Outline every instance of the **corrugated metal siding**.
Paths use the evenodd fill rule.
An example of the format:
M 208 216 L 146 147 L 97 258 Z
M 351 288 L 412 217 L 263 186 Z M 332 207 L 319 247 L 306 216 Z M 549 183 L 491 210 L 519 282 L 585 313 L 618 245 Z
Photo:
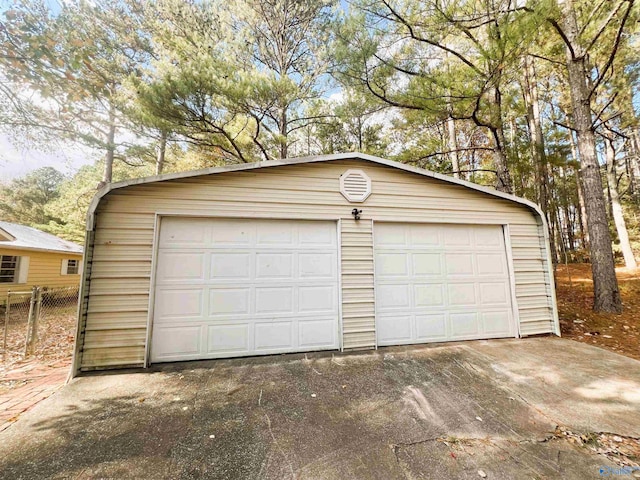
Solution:
M 17 291 L 25 291 L 30 290 L 34 286 L 39 286 L 51 288 L 78 286 L 80 282 L 80 275 L 61 275 L 61 268 L 63 259 L 71 259 L 82 260 L 82 254 L 44 252 L 28 250 L 10 249 L 0 249 L 0 255 L 19 256 L 26 256 L 30 258 L 28 274 L 26 283 L 16 284 L 0 283 L 0 299 L 4 299 L 8 290 Z
M 363 220 L 346 219 L 341 222 L 341 263 L 343 335 L 343 349 L 371 348 L 375 346 L 375 302 L 373 294 L 374 282 L 373 244 L 372 220 Z
M 373 253 L 371 232 L 362 231 L 374 220 L 447 223 L 510 224 L 517 298 L 522 322 L 522 335 L 552 331 L 551 298 L 545 274 L 544 240 L 534 215 L 527 207 L 462 187 L 393 168 L 358 160 L 282 166 L 248 171 L 233 172 L 137 185 L 114 190 L 101 200 L 97 213 L 95 251 L 92 276 L 97 282 L 90 287 L 86 331 L 101 332 L 88 338 L 82 359 L 83 369 L 121 365 L 143 365 L 153 248 L 155 213 L 203 216 L 342 220 L 342 240 L 344 348 L 374 347 L 375 334 L 372 318 L 374 300 L 373 277 Z M 350 168 L 360 168 L 372 179 L 372 194 L 363 204 L 351 204 L 339 192 L 339 176 Z M 362 220 L 356 225 L 350 212 L 356 205 L 363 210 Z
M 524 336 L 552 332 L 554 327 L 550 284 L 548 275 L 543 227 L 537 224 L 527 225 L 516 225 L 510 226 L 510 232 L 515 275 L 516 293 L 520 319 L 520 334 Z

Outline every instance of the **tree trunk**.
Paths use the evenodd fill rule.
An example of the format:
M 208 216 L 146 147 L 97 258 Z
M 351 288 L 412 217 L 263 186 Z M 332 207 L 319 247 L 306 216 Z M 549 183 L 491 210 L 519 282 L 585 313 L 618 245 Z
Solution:
M 577 183 L 577 192 L 580 211 L 580 218 L 581 236 L 583 248 L 588 249 L 589 247 L 588 221 L 584 197 L 584 192 L 580 169 L 576 169 Z M 579 163 L 580 161 L 576 143 L 573 134 L 573 132 L 569 131 L 569 138 L 571 147 L 572 155 L 575 161 Z
M 286 159 L 288 154 L 288 140 L 287 136 L 288 124 L 287 112 L 286 108 L 282 108 L 280 118 L 279 133 L 281 137 L 280 140 L 280 155 L 279 159 Z
M 502 127 L 493 129 L 493 134 L 495 143 L 494 152 L 494 158 L 497 178 L 496 183 L 496 189 L 499 191 L 511 194 L 513 193 L 513 188 L 511 176 L 507 166 L 508 162 L 506 153 L 504 148 L 505 144 L 504 133 Z
M 529 130 L 530 130 L 532 156 L 536 170 L 536 179 L 539 203 L 543 211 L 548 219 L 548 172 L 543 133 L 542 131 L 536 72 L 533 58 L 527 55 L 525 58 L 525 99 L 527 105 Z
M 109 115 L 109 128 L 107 136 L 106 149 L 106 156 L 103 177 L 102 181 L 105 183 L 111 183 L 113 175 L 113 167 L 115 151 L 115 138 L 116 128 L 115 107 L 110 104 Z
M 576 187 L 579 206 L 578 211 L 578 215 L 580 231 L 580 236 L 583 249 L 588 249 L 588 233 L 586 223 L 586 209 L 584 201 L 582 186 L 582 182 L 580 176 L 580 171 L 576 169 Z
M 617 177 L 615 156 L 616 154 L 612 139 L 605 138 L 606 150 L 607 172 L 607 180 L 609 188 L 611 203 L 612 214 L 618 235 L 621 249 L 624 257 L 626 268 L 636 268 L 637 264 L 631 246 L 625 220 L 623 214 L 622 206 L 619 199 L 619 194 L 617 186 Z
M 581 174 L 584 191 L 585 204 L 587 212 L 594 291 L 594 311 L 621 313 L 622 306 L 615 269 L 611 238 L 609 231 L 602 183 L 596 151 L 596 146 L 590 104 L 590 93 L 587 81 L 589 71 L 586 64 L 586 54 L 579 42 L 579 32 L 572 0 L 559 0 L 563 12 L 561 23 L 567 42 L 567 64 L 573 116 L 573 126 L 577 135 L 577 141 L 581 164 Z
M 630 155 L 627 156 L 629 173 L 629 191 L 632 198 L 636 203 L 640 204 L 640 195 L 638 183 L 640 176 L 640 130 L 636 129 L 631 135 L 629 149 Z
M 496 190 L 511 194 L 513 193 L 513 186 L 511 176 L 508 167 L 508 158 L 506 154 L 506 143 L 504 133 L 502 117 L 502 99 L 500 90 L 494 87 L 493 92 L 494 123 L 490 128 L 494 142 L 494 160 L 496 172 Z
M 156 174 L 158 175 L 162 174 L 164 167 L 165 161 L 165 157 L 167 138 L 167 133 L 165 130 L 161 130 L 161 134 L 157 156 L 156 161 Z
M 450 151 L 449 156 L 452 166 L 453 173 L 453 177 L 459 179 L 460 175 L 459 155 L 458 148 L 455 125 L 454 119 L 449 115 L 447 119 L 448 147 L 449 151 Z M 450 106 L 448 110 L 451 110 Z

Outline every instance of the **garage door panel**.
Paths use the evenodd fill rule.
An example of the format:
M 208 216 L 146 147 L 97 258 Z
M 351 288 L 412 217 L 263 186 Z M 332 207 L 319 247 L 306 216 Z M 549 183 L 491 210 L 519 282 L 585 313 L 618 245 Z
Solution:
M 161 223 L 161 244 L 158 252 L 154 321 L 159 329 L 153 331 L 151 355 L 153 361 L 224 357 L 288 352 L 338 347 L 338 304 L 337 231 L 335 222 L 227 219 L 194 219 L 167 217 Z M 190 228 L 196 229 L 197 242 L 187 243 Z M 162 300 L 161 296 L 163 289 L 176 291 Z M 182 336 L 187 339 L 188 349 L 179 343 Z M 161 333 L 166 326 L 171 328 L 171 336 Z M 175 346 L 171 342 L 172 334 L 177 338 Z M 183 273 L 187 263 L 190 268 L 187 274 Z
M 208 243 L 208 239 L 210 228 L 208 224 L 200 219 L 188 219 L 179 224 L 175 223 L 169 223 L 161 229 L 159 241 L 160 248 L 169 246 L 174 247 L 203 247 Z
M 452 306 L 467 306 L 474 307 L 477 305 L 476 290 L 476 283 L 451 283 L 447 285 L 448 304 Z
M 264 313 L 274 314 L 277 313 L 290 315 L 294 313 L 294 286 L 287 287 L 256 287 L 255 292 L 255 313 L 259 314 Z
M 504 236 L 502 231 L 493 227 L 487 227 L 477 226 L 472 229 L 475 235 L 475 242 L 476 246 L 481 246 L 485 248 L 493 247 L 497 249 L 501 249 L 504 244 Z
M 242 352 L 250 349 L 250 325 L 247 323 L 233 323 L 235 324 L 213 325 L 207 326 L 207 333 L 208 337 L 207 348 L 207 353 L 236 352 Z
M 258 253 L 256 256 L 256 279 L 293 279 L 294 277 L 293 271 L 294 263 L 293 253 Z
M 399 315 L 395 316 L 391 315 L 377 315 L 377 320 L 376 325 L 378 337 L 378 344 L 382 346 L 407 343 L 412 341 L 414 337 L 412 330 L 412 317 L 409 315 Z
M 217 219 L 213 225 L 209 219 L 201 219 L 202 222 L 210 224 L 212 232 L 211 234 L 210 245 L 219 246 L 249 246 L 255 242 L 255 226 L 245 221 L 237 219 Z M 162 225 L 162 229 L 166 228 L 167 221 L 163 221 Z M 188 230 L 188 224 L 183 227 Z
M 445 290 L 443 284 L 423 284 L 414 286 L 414 303 L 416 308 L 433 307 L 443 307 L 446 305 L 445 298 Z
M 379 311 L 384 311 L 385 309 L 402 308 L 407 308 L 411 306 L 410 297 L 410 285 L 406 284 L 402 285 L 385 284 L 381 284 L 377 286 L 375 300 Z
M 381 280 L 387 277 L 408 276 L 409 272 L 408 265 L 408 254 L 404 253 L 379 253 L 376 257 L 376 274 Z
M 480 332 L 480 326 L 478 320 L 478 314 L 474 312 L 450 312 L 449 317 L 450 327 L 452 336 L 462 337 L 477 336 Z
M 441 276 L 443 271 L 442 265 L 443 259 L 441 254 L 437 253 L 411 253 L 412 265 L 412 271 L 413 275 L 424 276 Z
M 427 225 L 375 223 L 374 228 L 376 272 L 376 320 L 378 344 L 387 345 L 514 336 L 515 330 L 511 305 L 511 287 L 502 227 L 493 225 L 480 226 L 431 224 Z M 409 266 L 408 272 L 404 267 L 405 257 Z
M 509 301 L 509 293 L 507 285 L 503 282 L 495 282 L 493 283 L 480 283 L 479 286 L 480 292 L 479 299 L 481 304 L 486 306 L 497 305 L 508 305 Z
M 450 276 L 455 275 L 460 276 L 465 275 L 470 276 L 474 275 L 473 259 L 474 259 L 472 254 L 455 253 L 447 253 L 445 256 L 446 274 Z
M 503 276 L 508 274 L 506 260 L 503 253 L 480 253 L 476 255 L 477 269 L 478 275 L 494 275 Z
M 312 253 L 300 253 L 298 257 L 298 278 L 306 280 L 321 279 L 330 279 L 336 277 L 337 259 L 334 254 Z
M 408 242 L 407 243 L 408 230 L 399 230 L 389 225 L 379 224 L 375 226 L 374 232 L 375 244 L 376 248 L 403 247 L 407 246 Z
M 286 247 L 290 247 L 294 245 L 294 240 L 295 236 L 294 231 L 295 226 L 291 223 L 287 224 L 280 222 L 275 222 L 271 223 L 263 223 L 257 231 L 256 246 L 276 246 L 279 248 Z
M 332 327 L 334 320 L 330 317 L 325 319 L 304 321 L 300 321 L 298 325 L 299 332 L 298 335 L 299 347 L 305 348 L 330 347 L 336 343 L 337 339 L 337 332 Z
M 162 261 L 158 263 L 157 274 L 158 278 L 161 279 L 160 284 L 174 283 L 179 282 L 191 282 L 194 280 L 204 280 L 205 276 L 205 252 L 172 252 L 164 255 Z
M 299 222 L 298 225 L 299 245 L 309 248 L 335 248 L 337 244 L 337 239 L 335 225 L 331 224 L 324 224 L 321 226 L 316 222 Z
M 288 350 L 294 348 L 294 334 L 293 329 L 294 325 L 293 321 L 281 321 L 277 322 L 259 322 L 254 324 L 254 347 L 256 351 L 265 350 Z
M 154 345 L 159 359 L 171 360 L 182 357 L 191 358 L 200 354 L 201 348 L 201 336 L 202 328 L 200 325 L 190 326 L 179 325 L 174 327 L 158 326 L 153 330 L 154 340 Z
M 438 341 L 444 340 L 448 337 L 447 320 L 447 316 L 444 312 L 439 314 L 416 315 L 415 319 L 416 329 L 416 339 L 421 342 Z
M 511 332 L 511 313 L 507 310 L 496 311 L 482 312 L 481 315 L 482 323 L 484 332 L 489 335 L 501 334 L 506 331 Z
M 250 314 L 251 290 L 248 286 L 241 288 L 211 288 L 209 291 L 209 317 L 217 317 L 232 314 Z
M 314 312 L 321 313 L 329 313 L 335 311 L 337 304 L 335 288 L 331 285 L 324 286 L 300 286 L 298 294 L 298 313 L 310 313 Z
M 441 229 L 439 226 L 429 225 L 409 225 L 408 228 L 410 244 L 414 246 L 429 247 L 437 247 L 441 242 Z
M 461 247 L 472 247 L 472 233 L 470 228 L 466 226 L 452 226 L 448 225 L 443 227 L 442 226 L 443 237 L 443 241 L 445 248 L 450 247 L 460 248 Z
M 159 314 L 156 316 L 160 322 L 167 321 L 172 321 L 172 319 L 199 319 L 203 318 L 204 306 L 204 288 L 176 289 L 167 289 L 163 288 L 158 290 L 156 304 Z
M 249 280 L 251 277 L 252 254 L 248 253 L 234 253 L 227 252 L 223 253 L 210 253 L 210 267 L 209 280 Z

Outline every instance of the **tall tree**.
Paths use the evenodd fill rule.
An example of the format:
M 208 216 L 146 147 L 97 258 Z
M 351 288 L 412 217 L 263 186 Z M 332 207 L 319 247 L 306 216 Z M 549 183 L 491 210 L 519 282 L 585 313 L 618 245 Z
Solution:
M 483 147 L 492 149 L 497 190 L 513 192 L 512 178 L 509 171 L 503 118 L 505 81 L 514 73 L 520 55 L 535 31 L 536 15 L 527 15 L 514 0 L 484 0 L 464 1 L 456 0 L 417 2 L 407 1 L 391 1 L 373 2 L 364 0 L 356 3 L 360 11 L 345 25 L 341 36 L 343 55 L 346 61 L 342 71 L 344 77 L 360 85 L 377 98 L 399 108 L 407 110 L 423 110 L 432 113 L 438 122 L 448 119 L 468 120 L 487 130 L 490 144 Z
M 612 215 L 618 236 L 621 251 L 627 268 L 636 268 L 637 265 L 630 241 L 619 193 L 618 182 L 615 137 L 612 131 L 607 135 L 603 135 L 605 146 L 606 170 L 607 183 L 610 197 Z
M 587 215 L 594 287 L 594 310 L 608 312 L 622 312 L 622 304 L 615 271 L 615 267 L 599 165 L 596 151 L 595 128 L 591 110 L 593 97 L 608 74 L 620 44 L 625 26 L 633 6 L 634 0 L 617 0 L 611 10 L 603 10 L 605 2 L 600 2 L 594 6 L 581 28 L 578 24 L 578 17 L 573 0 L 558 0 L 558 18 L 548 18 L 564 44 L 566 52 L 566 63 L 572 110 L 572 126 L 576 133 L 581 169 L 581 175 Z M 594 70 L 589 63 L 589 53 L 607 29 L 613 29 L 615 33 L 613 42 L 603 63 L 596 71 L 595 80 L 593 74 Z M 601 19 L 595 33 L 590 26 L 593 18 Z
M 12 64 L 6 75 L 11 84 L 40 100 L 23 103 L 17 114 L 5 127 L 18 127 L 36 132 L 54 140 L 72 140 L 102 150 L 105 158 L 102 182 L 111 182 L 114 160 L 117 156 L 116 131 L 124 121 L 119 94 L 125 79 L 149 57 L 145 38 L 139 31 L 139 18 L 137 10 L 122 0 L 106 0 L 98 5 L 80 0 L 63 3 L 61 9 L 54 14 L 42 0 L 18 0 L 5 12 L 0 31 L 0 57 L 7 59 Z
M 46 206 L 59 197 L 59 189 L 65 178 L 60 172 L 51 167 L 42 167 L 21 178 L 15 179 L 7 185 L 0 185 L 0 215 L 3 220 L 31 226 L 40 226 L 45 225 L 52 221 L 61 223 L 60 217 L 53 215 L 46 211 Z

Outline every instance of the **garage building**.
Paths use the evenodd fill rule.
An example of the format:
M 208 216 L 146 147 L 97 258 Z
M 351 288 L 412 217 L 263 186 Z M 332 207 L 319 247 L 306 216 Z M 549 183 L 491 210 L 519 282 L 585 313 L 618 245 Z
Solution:
M 89 209 L 74 371 L 140 366 L 163 362 L 326 350 L 372 349 L 380 346 L 524 336 L 547 333 L 560 335 L 546 228 L 537 204 L 468 182 L 380 158 L 354 153 L 237 165 L 131 180 L 105 186 L 95 197 Z

